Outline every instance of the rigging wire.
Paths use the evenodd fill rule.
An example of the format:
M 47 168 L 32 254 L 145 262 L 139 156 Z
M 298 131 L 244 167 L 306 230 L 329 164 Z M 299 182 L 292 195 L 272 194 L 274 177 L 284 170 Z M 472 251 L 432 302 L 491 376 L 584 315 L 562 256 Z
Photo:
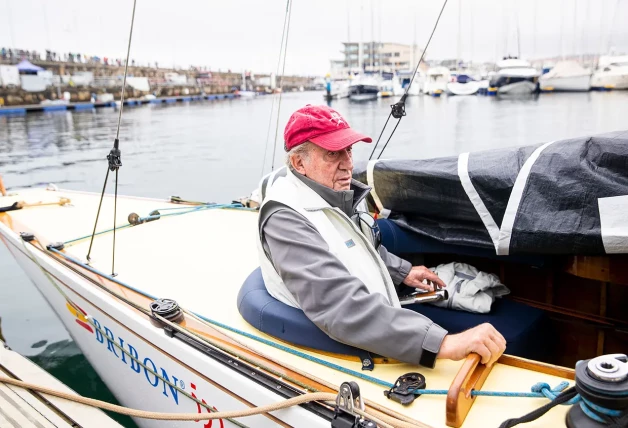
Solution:
M 288 16 L 290 0 L 287 0 L 282 33 L 280 48 L 276 70 L 275 79 L 278 77 L 281 64 L 282 53 L 283 53 L 285 62 L 284 42 L 286 35 L 286 25 L 288 20 Z M 272 120 L 274 109 L 275 101 L 277 97 L 273 94 L 270 114 L 267 132 L 266 142 L 265 146 L 264 155 L 262 161 L 260 177 L 263 177 L 264 173 L 264 169 L 268 148 L 270 133 L 272 124 Z
M 277 136 L 279 127 L 280 113 L 281 101 L 282 97 L 283 89 L 282 85 L 285 74 L 285 67 L 287 54 L 287 50 L 289 37 L 289 32 L 291 16 L 292 6 L 293 2 L 290 0 L 288 0 L 287 11 L 287 24 L 286 31 L 284 52 L 282 72 L 279 87 L 280 92 L 279 93 L 278 106 L 276 126 L 275 135 L 273 143 L 273 151 L 271 163 L 271 171 L 274 171 L 274 165 L 276 152 L 277 142 Z
M 395 132 L 403 116 L 406 116 L 405 107 L 405 103 L 411 86 L 418 72 L 420 65 L 431 42 L 448 1 L 449 0 L 444 0 L 443 4 L 428 40 L 419 60 L 416 65 L 414 72 L 409 83 L 399 101 L 391 106 L 391 111 L 377 140 L 369 157 L 369 161 L 372 159 L 391 116 L 397 119 L 397 122 L 384 146 L 378 155 L 377 159 L 379 160 Z
M 108 163 L 108 167 L 100 199 L 93 231 L 91 236 L 87 259 L 89 263 L 95 233 L 101 209 L 108 178 L 110 171 L 115 172 L 114 217 L 113 215 L 114 228 L 113 232 L 112 263 L 112 276 L 116 276 L 115 269 L 115 245 L 116 239 L 115 228 L 115 224 L 117 212 L 117 201 L 119 169 L 122 165 L 121 160 L 121 152 L 119 148 L 119 135 L 124 102 L 125 89 L 128 72 L 128 68 L 134 21 L 137 0 L 134 0 L 127 51 L 121 95 L 119 114 L 114 145 L 107 157 Z

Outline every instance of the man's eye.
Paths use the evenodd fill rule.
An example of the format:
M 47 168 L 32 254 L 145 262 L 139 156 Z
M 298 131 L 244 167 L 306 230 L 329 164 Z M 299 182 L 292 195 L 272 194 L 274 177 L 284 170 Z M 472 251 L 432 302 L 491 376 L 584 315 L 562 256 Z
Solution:
M 335 157 L 339 154 L 338 153 L 337 151 L 328 151 L 328 153 L 327 153 L 329 157 Z

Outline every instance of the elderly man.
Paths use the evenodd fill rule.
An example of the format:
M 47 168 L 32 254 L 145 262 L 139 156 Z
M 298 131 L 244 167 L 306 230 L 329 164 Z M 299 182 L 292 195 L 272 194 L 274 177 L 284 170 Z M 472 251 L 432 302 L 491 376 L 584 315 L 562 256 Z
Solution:
M 354 131 L 339 113 L 329 107 L 309 105 L 293 113 L 284 131 L 287 167 L 264 181 L 262 192 L 264 196 L 259 222 L 261 270 L 269 293 L 286 304 L 302 309 L 308 318 L 332 338 L 358 348 L 413 364 L 434 367 L 437 357 L 458 360 L 473 352 L 480 354 L 484 363 L 492 365 L 505 349 L 505 338 L 488 323 L 455 335 L 448 335 L 447 331 L 420 314 L 401 307 L 397 295 L 397 287 L 402 284 L 426 290 L 444 286 L 439 277 L 423 266 L 412 267 L 410 263 L 388 252 L 379 242 L 379 232 L 367 211 L 365 199 L 371 188 L 352 179 L 352 145 L 360 141 L 373 142 L 370 138 Z

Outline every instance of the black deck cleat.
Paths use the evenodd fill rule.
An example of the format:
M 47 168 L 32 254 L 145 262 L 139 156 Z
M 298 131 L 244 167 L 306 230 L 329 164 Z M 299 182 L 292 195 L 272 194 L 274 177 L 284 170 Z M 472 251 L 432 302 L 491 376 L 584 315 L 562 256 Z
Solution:
M 63 250 L 64 248 L 64 243 L 62 242 L 54 242 L 46 246 L 46 247 L 49 251 L 53 249 L 59 251 Z
M 20 232 L 20 236 L 22 240 L 26 242 L 30 242 L 34 240 L 35 239 L 35 235 L 33 233 L 27 232 Z
M 419 394 L 415 394 L 415 390 L 420 389 L 426 389 L 426 381 L 424 376 L 419 373 L 408 373 L 399 377 L 391 389 L 387 391 L 384 391 L 384 396 L 403 405 L 408 405 L 412 403 Z

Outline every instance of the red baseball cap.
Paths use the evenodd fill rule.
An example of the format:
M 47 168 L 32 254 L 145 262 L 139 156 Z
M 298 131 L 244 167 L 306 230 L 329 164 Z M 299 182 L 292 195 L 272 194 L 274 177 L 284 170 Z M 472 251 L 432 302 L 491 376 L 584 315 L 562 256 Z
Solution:
M 351 129 L 346 120 L 335 110 L 327 106 L 313 106 L 309 104 L 292 114 L 284 131 L 285 150 L 288 151 L 304 142 L 309 141 L 327 150 L 335 151 L 344 149 L 360 141 L 371 143 L 373 139 Z

